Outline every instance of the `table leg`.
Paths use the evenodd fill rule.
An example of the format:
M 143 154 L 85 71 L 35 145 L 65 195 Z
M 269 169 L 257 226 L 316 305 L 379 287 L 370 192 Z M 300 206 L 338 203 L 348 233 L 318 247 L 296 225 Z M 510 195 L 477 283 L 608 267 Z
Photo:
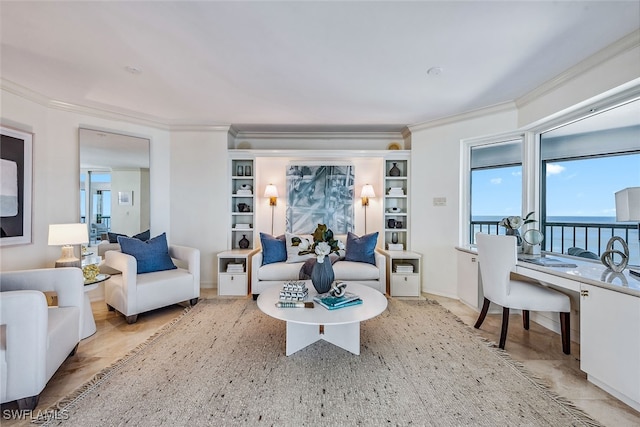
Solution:
M 312 325 L 287 322 L 286 325 L 286 355 L 288 356 L 306 347 L 322 338 L 319 332 L 319 325 Z
M 324 333 L 321 337 L 322 339 L 348 351 L 356 355 L 360 355 L 360 322 L 356 322 L 352 323 L 339 325 L 324 325 Z
M 82 328 L 82 340 L 94 334 L 97 330 L 91 306 L 91 303 L 87 292 L 85 290 L 84 299 L 84 316 Z

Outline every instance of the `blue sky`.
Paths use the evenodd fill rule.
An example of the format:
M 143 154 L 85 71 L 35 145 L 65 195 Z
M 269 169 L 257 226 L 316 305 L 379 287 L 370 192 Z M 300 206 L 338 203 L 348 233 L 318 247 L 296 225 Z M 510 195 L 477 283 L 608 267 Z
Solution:
M 640 186 L 640 154 L 616 156 L 548 163 L 547 174 L 547 216 L 615 216 L 615 192 L 627 187 Z M 472 186 L 472 216 L 502 216 L 527 214 L 521 211 L 521 167 L 509 167 L 474 171 Z

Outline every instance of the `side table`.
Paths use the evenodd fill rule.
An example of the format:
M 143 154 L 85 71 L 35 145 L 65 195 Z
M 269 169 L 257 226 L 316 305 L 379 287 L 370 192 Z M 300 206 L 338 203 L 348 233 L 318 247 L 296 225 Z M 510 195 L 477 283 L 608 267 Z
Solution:
M 84 285 L 84 317 L 82 323 L 82 339 L 87 338 L 95 333 L 97 329 L 93 315 L 91 304 L 88 294 L 91 291 L 97 289 L 99 283 L 106 281 L 110 278 L 110 274 L 98 274 L 94 280 L 85 280 Z

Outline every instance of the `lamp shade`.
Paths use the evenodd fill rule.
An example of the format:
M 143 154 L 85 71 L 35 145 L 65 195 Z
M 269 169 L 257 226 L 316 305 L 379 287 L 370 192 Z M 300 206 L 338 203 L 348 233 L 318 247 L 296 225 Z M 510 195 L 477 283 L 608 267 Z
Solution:
M 368 184 L 365 184 L 362 188 L 361 193 L 361 197 L 364 198 L 364 197 L 369 198 L 373 198 L 375 197 L 375 193 L 372 185 Z
M 48 245 L 53 246 L 60 246 L 69 245 L 84 244 L 89 242 L 88 232 L 86 224 L 78 223 L 76 224 L 50 224 L 49 226 Z
M 266 186 L 265 190 L 264 197 L 273 198 L 275 197 L 276 199 L 278 196 L 278 191 L 276 186 L 272 184 L 270 184 Z
M 629 187 L 615 193 L 616 209 L 616 220 L 621 222 L 632 221 L 640 221 L 640 187 Z

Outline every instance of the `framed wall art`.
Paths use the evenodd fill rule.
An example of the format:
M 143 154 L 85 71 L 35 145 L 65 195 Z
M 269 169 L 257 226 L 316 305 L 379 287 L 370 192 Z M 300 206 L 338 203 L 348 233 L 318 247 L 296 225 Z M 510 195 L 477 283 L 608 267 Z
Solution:
M 6 127 L 0 125 L 0 246 L 5 246 L 32 243 L 32 187 L 33 159 L 32 152 L 33 134 Z
M 292 164 L 288 166 L 286 175 L 287 189 L 286 230 L 291 233 L 309 234 L 313 232 L 318 224 L 325 224 L 336 234 L 344 234 L 354 230 L 354 166 L 349 164 L 341 165 Z
M 120 191 L 122 192 L 118 192 L 118 204 L 120 205 L 131 206 L 133 203 L 133 192 L 131 191 Z

